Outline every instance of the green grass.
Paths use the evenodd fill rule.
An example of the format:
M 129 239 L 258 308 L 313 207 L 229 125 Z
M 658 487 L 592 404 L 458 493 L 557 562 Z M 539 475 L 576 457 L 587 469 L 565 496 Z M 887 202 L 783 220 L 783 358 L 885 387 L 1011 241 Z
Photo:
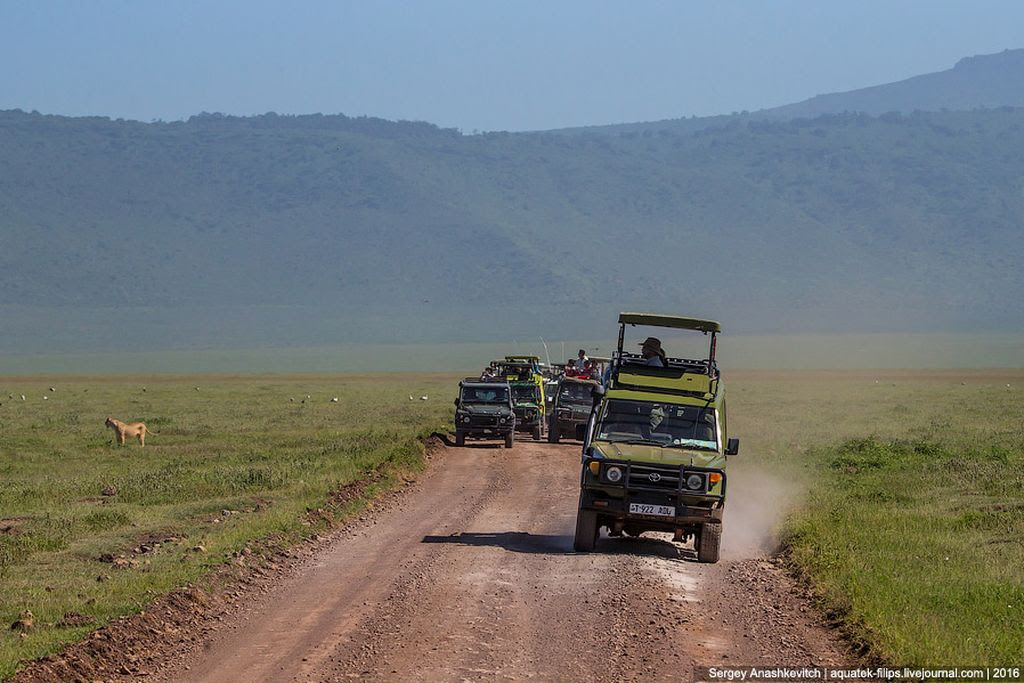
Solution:
M 805 492 L 779 502 L 795 506 L 784 530 L 790 558 L 810 580 L 825 608 L 839 618 L 869 656 L 894 665 L 1009 665 L 1024 661 L 1024 376 L 1020 371 L 941 372 L 778 373 L 735 375 L 730 391 L 731 428 L 744 439 L 744 449 L 735 464 L 796 482 L 793 489 Z
M 94 628 L 54 626 L 68 610 L 103 621 L 142 609 L 151 599 L 197 578 L 252 541 L 274 536 L 287 543 L 317 529 L 305 526 L 307 508 L 319 507 L 332 489 L 362 478 L 384 463 L 415 469 L 420 461 L 420 438 L 449 420 L 455 377 L 424 375 L 378 376 L 106 378 L 33 380 L 0 379 L 0 520 L 0 606 L 0 677 L 10 674 L 18 660 L 46 655 Z M 777 506 L 795 508 L 786 530 L 791 557 L 811 580 L 827 608 L 840 616 L 876 657 L 895 664 L 1004 664 L 1021 661 L 1024 561 L 1024 371 L 730 372 L 730 431 L 744 440 L 741 454 L 729 467 L 787 483 Z M 145 447 L 112 448 L 112 434 L 102 426 L 107 415 L 146 422 L 157 432 Z M 127 554 L 143 540 L 178 538 L 136 558 L 137 566 L 119 570 L 97 559 L 104 554 Z M 23 639 L 5 629 L 25 608 L 34 612 L 39 628 Z M 117 496 L 101 495 L 107 485 L 117 487 Z
M 940 445 L 940 441 L 887 441 L 861 438 L 811 452 L 811 465 L 821 475 L 806 504 L 790 523 L 789 538 L 793 559 L 810 573 L 826 602 L 878 660 L 899 665 L 1011 665 L 1024 660 L 1024 448 L 980 444 L 972 448 Z
M 0 549 L 0 679 L 12 673 L 19 660 L 42 656 L 91 630 L 91 626 L 62 628 L 56 625 L 69 610 L 94 618 L 98 624 L 141 609 L 153 598 L 195 579 L 254 540 L 275 537 L 288 543 L 319 529 L 307 521 L 307 509 L 320 507 L 332 490 L 361 479 L 383 465 L 397 471 L 417 468 L 421 462 L 423 437 L 449 420 L 452 377 L 395 375 L 375 377 L 210 378 L 16 381 L 0 380 Z M 124 420 L 144 420 L 155 432 L 143 450 L 136 444 L 117 449 L 103 423 L 108 414 Z M 25 609 L 33 611 L 37 627 L 24 639 L 6 628 Z M 105 554 L 133 557 L 136 566 L 120 569 L 98 559 Z M 151 539 L 173 539 L 151 552 L 133 555 L 130 550 Z M 103 496 L 104 488 L 116 487 L 117 495 Z

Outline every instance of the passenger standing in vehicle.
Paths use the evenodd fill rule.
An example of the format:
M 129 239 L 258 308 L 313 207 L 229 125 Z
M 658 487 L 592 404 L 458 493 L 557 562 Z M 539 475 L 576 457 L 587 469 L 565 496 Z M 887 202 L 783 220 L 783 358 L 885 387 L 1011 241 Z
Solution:
M 641 343 L 641 355 L 648 366 L 659 367 L 667 367 L 667 362 L 666 354 L 662 347 L 659 339 L 652 337 L 648 337 L 645 341 Z
M 584 349 L 579 349 L 577 358 L 575 361 L 574 366 L 578 373 L 584 372 L 585 364 L 589 359 Z

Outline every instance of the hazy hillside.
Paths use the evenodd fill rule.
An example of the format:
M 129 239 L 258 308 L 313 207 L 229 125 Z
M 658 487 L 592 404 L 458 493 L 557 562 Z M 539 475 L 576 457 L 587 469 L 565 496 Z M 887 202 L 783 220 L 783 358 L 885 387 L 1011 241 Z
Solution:
M 234 118 L 206 115 L 185 122 L 152 124 L 7 112 L 0 114 L 0 299 L 5 323 L 1 351 L 335 343 L 339 342 L 603 336 L 621 308 L 672 310 L 718 317 L 733 331 L 840 330 L 1020 329 L 1023 307 L 1024 110 L 886 116 L 831 116 L 789 123 L 731 119 L 725 125 L 689 134 L 666 131 L 618 135 L 496 134 L 469 136 L 423 124 L 328 116 Z
M 820 95 L 804 101 L 768 110 L 769 115 L 785 118 L 817 116 L 823 114 L 849 111 L 880 114 L 892 111 L 909 112 L 915 111 L 966 110 L 1004 106 L 1024 107 L 1024 49 L 1015 49 L 993 54 L 962 58 L 952 69 L 917 76 L 897 82 L 839 93 Z
M 566 129 L 558 130 L 562 134 L 639 132 L 670 129 L 675 132 L 688 133 L 724 124 L 735 118 L 754 120 L 783 120 L 797 118 L 814 118 L 825 114 L 860 113 L 878 115 L 890 112 L 910 113 L 916 111 L 965 111 L 1006 106 L 1024 107 L 1024 49 L 1015 49 L 993 54 L 963 58 L 951 69 L 917 76 L 900 81 L 844 92 L 819 95 L 797 103 L 730 116 L 695 117 Z

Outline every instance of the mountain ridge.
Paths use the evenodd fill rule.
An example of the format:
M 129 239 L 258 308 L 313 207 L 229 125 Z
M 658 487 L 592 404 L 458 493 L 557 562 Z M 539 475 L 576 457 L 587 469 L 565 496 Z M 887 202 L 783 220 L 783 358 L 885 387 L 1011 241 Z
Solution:
M 918 75 L 897 81 L 839 92 L 821 94 L 793 103 L 747 112 L 699 117 L 672 118 L 659 120 L 555 129 L 551 131 L 564 134 L 637 132 L 670 129 L 682 132 L 690 132 L 725 124 L 739 117 L 752 120 L 784 120 L 796 118 L 814 118 L 821 115 L 847 113 L 867 113 L 875 116 L 891 112 L 910 113 L 914 111 L 968 110 L 1005 106 L 1024 107 L 1024 47 L 959 59 L 951 69 Z
M 0 111 L 0 311 L 6 322 L 0 353 L 240 346 L 306 346 L 344 342 L 479 341 L 535 336 L 600 338 L 619 309 L 659 310 L 720 319 L 731 331 L 788 332 L 1019 330 L 1024 319 L 1024 281 L 1017 266 L 1024 255 L 1024 108 L 1003 107 L 974 111 L 826 115 L 785 120 L 730 117 L 705 128 L 625 131 L 618 135 L 566 135 L 556 132 L 463 134 L 429 124 L 332 115 L 234 117 L 205 114 L 182 122 L 147 123 Z

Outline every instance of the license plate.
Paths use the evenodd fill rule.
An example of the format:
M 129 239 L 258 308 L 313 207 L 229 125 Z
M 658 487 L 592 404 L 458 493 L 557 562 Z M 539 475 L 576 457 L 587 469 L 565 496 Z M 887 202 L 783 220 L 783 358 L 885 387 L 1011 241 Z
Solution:
M 630 503 L 629 508 L 629 513 L 643 515 L 673 517 L 675 516 L 675 508 L 671 506 L 657 505 L 637 503 Z

